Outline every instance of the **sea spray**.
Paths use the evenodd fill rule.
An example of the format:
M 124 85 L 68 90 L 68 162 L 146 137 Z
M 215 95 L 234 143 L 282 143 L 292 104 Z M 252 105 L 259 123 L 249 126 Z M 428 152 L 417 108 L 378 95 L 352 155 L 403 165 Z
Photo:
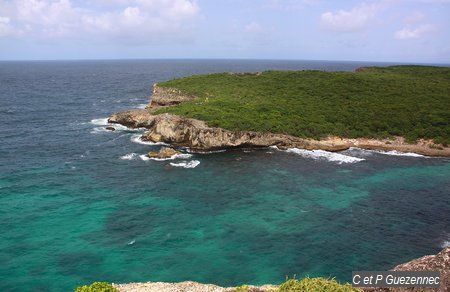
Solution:
M 308 150 L 296 148 L 289 148 L 286 150 L 282 150 L 282 151 L 299 155 L 303 157 L 315 159 L 319 159 L 326 160 L 340 164 L 347 163 L 354 163 L 366 160 L 365 159 L 346 155 L 338 153 L 321 150 Z M 271 146 L 270 148 L 277 149 L 279 150 L 279 148 L 275 146 Z
M 197 167 L 200 163 L 200 161 L 196 160 L 191 160 L 193 161 L 186 162 L 174 163 L 170 163 L 171 166 L 176 167 L 189 168 L 193 168 Z

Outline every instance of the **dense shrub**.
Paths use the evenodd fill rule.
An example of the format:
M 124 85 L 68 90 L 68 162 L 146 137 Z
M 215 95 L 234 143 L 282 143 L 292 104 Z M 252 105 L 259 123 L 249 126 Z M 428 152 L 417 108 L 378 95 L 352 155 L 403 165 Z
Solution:
M 75 292 L 117 292 L 118 290 L 116 289 L 110 284 L 106 282 L 95 282 L 90 285 L 86 285 L 79 287 L 78 286 L 75 290 Z
M 349 284 L 339 284 L 336 280 L 332 279 L 318 278 L 310 278 L 306 277 L 301 280 L 291 279 L 283 283 L 279 287 L 279 291 L 282 292 L 346 292 L 361 291 L 360 289 L 354 288 Z

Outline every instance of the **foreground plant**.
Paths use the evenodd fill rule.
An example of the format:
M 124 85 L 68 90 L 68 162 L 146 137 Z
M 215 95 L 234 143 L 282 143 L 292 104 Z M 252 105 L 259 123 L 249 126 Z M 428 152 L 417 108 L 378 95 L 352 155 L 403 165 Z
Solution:
M 119 291 L 110 284 L 111 283 L 103 282 L 95 282 L 90 285 L 86 285 L 79 287 L 78 286 L 75 290 L 75 292 L 115 292 Z
M 356 292 L 362 290 L 352 287 L 349 283 L 344 284 L 340 284 L 334 279 L 316 278 L 312 278 L 306 277 L 301 280 L 294 279 L 290 279 L 283 283 L 279 287 L 279 292 L 307 292 L 311 291 L 318 292 Z

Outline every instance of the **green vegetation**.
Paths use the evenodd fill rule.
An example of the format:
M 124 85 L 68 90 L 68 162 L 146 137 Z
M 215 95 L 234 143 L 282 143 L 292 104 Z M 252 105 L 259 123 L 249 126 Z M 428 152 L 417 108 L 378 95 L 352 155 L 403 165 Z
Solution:
M 117 292 L 118 290 L 116 289 L 110 284 L 106 282 L 95 282 L 90 285 L 86 285 L 79 287 L 78 286 L 75 290 L 75 292 Z
M 301 280 L 292 279 L 288 279 L 278 287 L 278 290 L 275 286 L 273 292 L 344 292 L 358 292 L 362 290 L 354 288 L 348 283 L 344 284 L 339 284 L 336 280 L 332 279 L 327 279 L 319 277 L 317 278 L 312 278 L 306 277 Z M 96 282 L 88 286 L 84 286 L 76 288 L 74 292 L 117 292 L 117 290 L 110 284 L 106 282 Z M 250 286 L 245 285 L 236 287 L 234 291 L 239 292 L 255 291 Z
M 352 138 L 363 137 L 381 138 L 392 136 L 402 136 L 413 142 L 419 138 L 434 139 L 435 143 L 450 144 L 450 68 L 444 67 L 412 66 L 365 67 L 357 72 L 287 71 L 268 71 L 261 74 L 232 74 L 228 73 L 193 76 L 159 83 L 160 87 L 174 87 L 186 94 L 195 95 L 198 99 L 172 107 L 159 109 L 157 113 L 168 112 L 205 121 L 211 126 L 221 127 L 230 130 L 248 130 L 289 134 L 294 136 L 319 139 L 329 135 Z
M 349 284 L 339 284 L 336 280 L 332 279 L 318 278 L 310 278 L 306 277 L 301 280 L 292 279 L 288 280 L 280 285 L 278 291 L 283 292 L 298 292 L 302 291 L 329 292 L 356 292 L 361 290 L 354 288 Z

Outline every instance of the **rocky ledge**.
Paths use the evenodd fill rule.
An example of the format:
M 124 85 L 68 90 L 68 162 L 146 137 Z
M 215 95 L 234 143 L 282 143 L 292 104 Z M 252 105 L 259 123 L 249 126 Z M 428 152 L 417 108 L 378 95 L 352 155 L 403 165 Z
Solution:
M 435 255 L 428 255 L 411 261 L 403 264 L 398 265 L 391 270 L 396 271 L 439 271 L 441 276 L 441 283 L 440 288 L 436 289 L 413 288 L 381 289 L 382 288 L 374 289 L 365 289 L 365 291 L 379 292 L 384 291 L 397 291 L 395 292 L 410 291 L 433 291 L 446 292 L 450 291 L 450 247 L 446 247 L 439 253 Z
M 187 147 L 197 150 L 212 150 L 241 147 L 258 147 L 277 146 L 281 148 L 289 148 L 293 147 L 310 150 L 341 151 L 353 147 L 376 150 L 411 152 L 431 156 L 450 156 L 450 147 L 440 148 L 432 147 L 431 141 L 420 141 L 415 144 L 407 144 L 402 137 L 381 140 L 361 138 L 357 139 L 348 139 L 336 137 L 331 137 L 321 140 L 306 139 L 283 134 L 265 133 L 246 131 L 231 131 L 220 128 L 210 127 L 202 121 L 165 113 L 157 115 L 152 114 L 150 110 L 140 109 L 134 109 L 113 114 L 108 121 L 112 123 L 118 123 L 133 128 L 146 128 L 147 130 L 142 137 L 143 141 L 162 142 L 177 146 Z
M 175 283 L 154 282 L 142 283 L 116 284 L 112 284 L 118 291 L 125 292 L 197 292 L 220 292 L 243 291 L 263 292 L 276 291 L 278 287 L 273 285 L 255 286 L 246 286 L 247 291 L 236 287 L 228 287 L 226 288 L 210 284 L 203 284 L 190 281 L 185 282 Z M 406 288 L 388 289 L 366 288 L 361 291 L 381 292 L 382 291 L 400 292 L 407 291 L 427 291 L 446 292 L 450 290 L 450 248 L 449 246 L 436 255 L 428 255 L 397 266 L 392 270 L 399 271 L 439 271 L 441 274 L 441 284 L 440 288 L 432 289 Z
M 171 158 L 176 155 L 181 154 L 182 153 L 174 149 L 166 147 L 162 147 L 158 152 L 154 151 L 150 151 L 147 156 L 150 158 L 154 158 L 163 159 Z

